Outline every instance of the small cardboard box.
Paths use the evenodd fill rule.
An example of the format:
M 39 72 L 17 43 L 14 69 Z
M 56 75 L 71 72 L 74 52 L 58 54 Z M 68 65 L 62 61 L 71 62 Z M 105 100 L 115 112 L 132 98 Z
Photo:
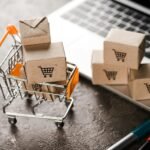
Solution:
M 127 84 L 128 82 L 128 71 L 127 67 L 118 66 L 118 65 L 109 64 L 105 64 L 103 58 L 103 51 L 93 51 L 92 60 L 92 77 L 93 75 L 92 80 L 93 84 L 114 84 L 112 85 L 119 84 Z
M 30 20 L 20 20 L 19 23 L 21 37 L 21 41 L 22 45 L 23 45 L 27 48 L 25 49 L 31 49 L 29 50 L 33 49 L 48 48 L 51 42 L 50 36 L 50 32 L 48 20 L 46 17 L 40 17 L 42 18 L 37 18 Z
M 49 48 L 50 49 L 42 49 L 34 51 L 26 50 L 24 46 L 23 49 L 23 53 L 24 57 L 25 67 L 28 83 L 32 83 L 47 82 L 51 82 L 66 81 L 66 69 L 67 67 L 65 54 L 63 44 L 62 42 L 57 42 L 59 43 L 52 43 Z
M 132 98 L 136 100 L 139 100 L 150 99 L 150 64 L 141 64 L 139 68 L 139 70 L 132 70 L 130 71 L 129 80 L 129 85 L 128 83 L 130 93 Z
M 145 35 L 141 33 L 132 32 L 121 29 L 112 29 L 109 33 L 104 41 L 104 62 L 108 64 L 116 64 L 126 66 L 129 68 L 136 69 L 138 69 L 141 61 L 143 57 L 145 49 Z

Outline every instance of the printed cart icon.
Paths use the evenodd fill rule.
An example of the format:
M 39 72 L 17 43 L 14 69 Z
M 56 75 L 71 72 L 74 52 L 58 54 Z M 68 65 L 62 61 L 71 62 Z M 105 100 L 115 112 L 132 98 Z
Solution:
M 121 61 L 124 62 L 125 61 L 126 53 L 117 51 L 115 49 L 111 49 L 114 51 L 117 61 L 123 60 Z
M 150 84 L 146 83 L 144 83 L 147 88 L 147 89 L 150 94 Z
M 34 83 L 36 84 L 32 84 L 32 89 L 36 91 L 42 91 L 42 85 L 38 84 Z
M 112 80 L 110 79 L 115 80 L 116 79 L 117 71 L 111 71 L 103 70 L 105 73 L 108 79 L 108 80 Z
M 47 76 L 52 77 L 54 69 L 54 67 L 43 67 L 39 66 L 39 68 L 40 68 L 42 73 L 45 79 Z

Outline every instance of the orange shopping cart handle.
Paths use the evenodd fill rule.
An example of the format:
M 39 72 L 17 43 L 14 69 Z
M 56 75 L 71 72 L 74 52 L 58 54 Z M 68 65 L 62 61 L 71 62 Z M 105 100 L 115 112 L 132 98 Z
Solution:
M 3 36 L 0 42 L 0 47 L 2 45 L 8 35 L 8 32 L 6 32 Z
M 6 30 L 7 28 L 7 32 L 11 35 L 18 34 L 18 32 L 17 28 L 13 25 L 7 25 Z
M 17 28 L 13 25 L 8 25 L 6 28 L 7 31 L 6 32 L 3 36 L 0 42 L 0 47 L 2 45 L 9 33 L 11 35 L 18 34 L 18 32 Z
M 67 97 L 68 101 L 69 100 L 72 93 L 75 87 L 79 81 L 79 72 L 78 68 L 76 68 L 72 77 L 69 83 L 68 84 L 66 91 Z

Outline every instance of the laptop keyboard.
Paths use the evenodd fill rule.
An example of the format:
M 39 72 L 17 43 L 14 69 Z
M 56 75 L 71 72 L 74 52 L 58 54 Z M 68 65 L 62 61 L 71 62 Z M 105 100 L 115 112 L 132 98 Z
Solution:
M 62 15 L 63 18 L 68 20 L 95 33 L 104 37 L 105 37 L 110 29 L 115 27 L 120 28 L 122 28 L 130 31 L 134 31 L 142 33 L 145 33 L 147 36 L 146 48 L 150 49 L 150 17 L 146 16 L 141 13 L 119 4 L 110 0 L 87 0 L 72 9 L 68 12 Z

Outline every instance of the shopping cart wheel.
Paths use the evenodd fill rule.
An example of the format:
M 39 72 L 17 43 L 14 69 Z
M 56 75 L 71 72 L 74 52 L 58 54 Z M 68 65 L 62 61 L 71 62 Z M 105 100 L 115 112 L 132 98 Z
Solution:
M 29 98 L 33 97 L 31 96 L 33 95 L 27 92 L 23 93 L 25 94 L 25 97 Z
M 55 125 L 59 128 L 63 128 L 64 124 L 64 122 L 55 122 Z
M 17 119 L 15 118 L 11 118 L 13 117 L 9 118 L 8 117 L 8 121 L 11 125 L 15 125 L 17 123 Z

